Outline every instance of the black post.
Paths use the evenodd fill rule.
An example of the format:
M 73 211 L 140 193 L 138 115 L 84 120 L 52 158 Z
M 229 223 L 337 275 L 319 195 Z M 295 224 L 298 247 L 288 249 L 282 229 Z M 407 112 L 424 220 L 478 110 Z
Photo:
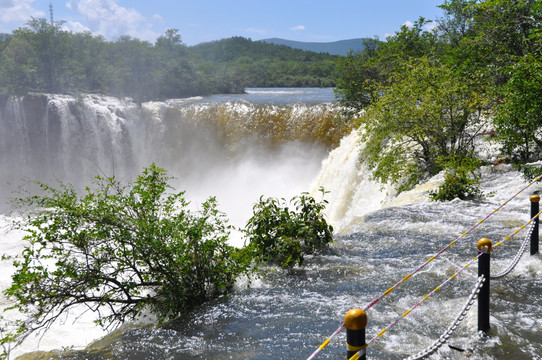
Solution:
M 482 331 L 487 334 L 490 328 L 490 316 L 489 312 L 490 296 L 490 253 L 493 245 L 489 239 L 483 238 L 478 241 L 477 248 L 482 253 L 478 260 L 478 276 L 484 276 L 484 282 L 478 295 L 478 331 Z
M 359 351 L 363 349 L 367 346 L 366 341 L 365 329 L 367 324 L 367 315 L 363 310 L 359 309 L 353 309 L 348 311 L 345 317 L 344 323 L 346 327 L 347 347 L 348 348 L 347 355 L 347 359 L 351 358 Z M 366 360 L 366 354 L 356 357 L 356 359 Z
M 535 255 L 539 253 L 539 215 L 534 220 L 534 226 L 533 231 L 531 235 L 530 254 Z M 530 195 L 531 205 L 531 219 L 536 216 L 540 212 L 539 208 L 540 196 L 536 194 L 531 196 Z

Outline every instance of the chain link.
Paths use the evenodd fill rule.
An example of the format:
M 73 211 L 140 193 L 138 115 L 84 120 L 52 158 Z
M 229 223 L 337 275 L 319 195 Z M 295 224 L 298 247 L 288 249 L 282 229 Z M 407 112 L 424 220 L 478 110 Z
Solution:
M 477 282 L 471 294 L 466 303 L 459 314 L 454 321 L 442 335 L 430 346 L 426 349 L 406 359 L 407 360 L 417 360 L 424 359 L 436 352 L 449 338 L 459 325 L 464 318 L 474 302 L 485 280 L 483 275 L 479 277 Z
M 533 221 L 529 230 L 525 238 L 522 243 L 522 244 L 515 257 L 507 268 L 501 272 L 494 275 L 490 276 L 490 279 L 493 280 L 500 279 L 506 276 L 515 268 L 525 251 L 530 240 L 530 238 L 535 226 L 535 222 Z

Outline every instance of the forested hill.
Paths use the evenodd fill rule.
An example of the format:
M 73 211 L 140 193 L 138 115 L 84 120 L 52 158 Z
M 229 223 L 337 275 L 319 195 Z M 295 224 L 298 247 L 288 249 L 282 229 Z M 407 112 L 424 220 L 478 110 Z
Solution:
M 189 48 L 192 53 L 197 54 L 208 60 L 219 62 L 227 62 L 236 60 L 244 57 L 248 57 L 252 60 L 276 59 L 278 60 L 308 62 L 309 61 L 322 61 L 334 59 L 335 57 L 330 55 L 293 48 L 289 46 L 277 44 L 272 44 L 261 41 L 253 41 L 250 39 L 242 37 L 234 37 L 216 41 L 198 44 Z
M 347 56 L 350 51 L 356 52 L 360 52 L 364 50 L 363 42 L 366 40 L 362 38 L 343 40 L 332 42 L 303 42 L 288 40 L 277 38 L 263 39 L 262 41 L 271 44 L 288 46 L 297 49 L 321 53 L 327 53 L 333 55 Z
M 214 67 L 215 71 L 228 73 L 245 87 L 331 87 L 335 85 L 334 62 L 336 56 L 300 50 L 286 46 L 270 44 L 241 37 L 234 37 L 212 42 L 200 44 L 189 48 L 189 52 L 207 69 Z
M 52 24 L 45 19 L 32 19 L 25 27 L 17 29 L 11 35 L 0 38 L 0 95 L 22 95 L 32 92 L 73 94 L 91 92 L 120 97 L 131 97 L 138 101 L 185 97 L 223 93 L 242 93 L 246 87 L 328 87 L 335 86 L 334 60 L 335 56 L 304 51 L 288 47 L 263 43 L 240 37 L 236 37 L 189 47 L 182 43 L 180 33 L 175 29 L 168 29 L 154 44 L 125 35 L 112 42 L 89 32 L 75 33 L 64 30 L 61 22 Z

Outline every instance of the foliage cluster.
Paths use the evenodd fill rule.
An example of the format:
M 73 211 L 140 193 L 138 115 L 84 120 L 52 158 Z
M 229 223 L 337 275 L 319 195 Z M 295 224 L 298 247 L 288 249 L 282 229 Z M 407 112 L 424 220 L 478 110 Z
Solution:
M 437 190 L 428 192 L 430 199 L 436 201 L 443 201 L 452 200 L 456 198 L 463 199 L 470 199 L 470 200 L 483 197 L 484 195 L 479 186 L 481 182 L 479 174 L 477 174 L 476 170 L 479 166 L 479 159 L 474 159 L 463 158 L 460 160 L 454 161 L 445 169 L 444 183 Z
M 345 109 L 345 116 L 355 119 L 366 135 L 366 145 L 362 155 L 377 180 L 397 184 L 400 190 L 408 189 L 427 177 L 442 171 L 446 172 L 446 183 L 439 191 L 439 199 L 479 197 L 475 172 L 464 164 L 477 157 L 474 145 L 485 131 L 496 132 L 495 140 L 502 144 L 502 154 L 494 154 L 512 162 L 537 161 L 542 155 L 542 93 L 541 62 L 542 46 L 542 2 L 535 0 L 508 1 L 500 0 L 446 0 L 441 6 L 445 16 L 434 23 L 421 17 L 412 27 L 404 26 L 386 41 L 368 40 L 364 53 L 354 53 L 337 60 L 338 80 L 337 94 Z M 464 191 L 451 190 L 461 183 Z
M 112 42 L 88 32 L 74 33 L 62 29 L 63 22 L 50 23 L 45 19 L 34 18 L 25 25 L 0 41 L 0 94 L 19 95 L 35 92 L 62 93 L 95 92 L 119 97 L 128 96 L 140 101 L 168 98 L 175 98 L 218 93 L 242 93 L 246 87 L 313 86 L 317 87 L 333 86 L 335 81 L 333 56 L 326 54 L 318 54 L 243 38 L 235 38 L 189 47 L 183 44 L 178 29 L 169 29 L 152 44 L 129 36 L 122 36 Z
M 154 165 L 145 170 L 129 188 L 113 178 L 96 177 L 94 192 L 87 188 L 85 195 L 80 197 L 72 186 L 62 184 L 58 189 L 39 183 L 43 194 L 20 198 L 16 201 L 18 210 L 28 209 L 27 217 L 17 223 L 17 227 L 28 232 L 26 245 L 21 257 L 14 260 L 16 270 L 12 285 L 5 293 L 16 301 L 15 308 L 28 315 L 34 327 L 26 329 L 32 331 L 49 327 L 65 310 L 82 303 L 91 310 L 98 312 L 102 323 L 116 324 L 140 315 L 144 309 L 151 309 L 161 321 L 177 316 L 193 306 L 226 293 L 233 285 L 238 276 L 248 272 L 248 266 L 235 248 L 226 243 L 229 233 L 225 217 L 217 208 L 216 200 L 211 198 L 204 202 L 199 211 L 188 211 L 183 192 L 168 194 L 168 179 L 163 170 Z
M 39 182 L 38 195 L 25 194 L 14 201 L 21 218 L 14 223 L 15 227 L 26 232 L 24 249 L 20 255 L 13 258 L 14 272 L 11 285 L 4 294 L 15 303 L 11 306 L 25 316 L 23 320 L 9 321 L 0 317 L 0 343 L 4 348 L 3 358 L 7 357 L 9 344 L 21 341 L 36 331 L 45 331 L 56 321 L 77 306 L 97 314 L 97 323 L 105 327 L 114 326 L 149 312 L 156 316 L 158 324 L 176 317 L 204 302 L 227 294 L 240 276 L 251 276 L 262 261 L 276 260 L 279 265 L 284 267 L 302 263 L 303 255 L 325 247 L 332 239 L 332 229 L 323 218 L 324 201 L 318 202 L 306 194 L 293 198 L 296 211 L 281 208 L 276 202 L 260 200 L 245 232 L 250 241 L 249 246 L 240 249 L 227 244 L 230 231 L 225 215 L 218 210 L 216 199 L 211 197 L 200 205 L 198 210 L 190 210 L 183 192 L 172 192 L 165 171 L 153 164 L 142 172 L 132 184 L 126 185 L 112 177 L 97 176 L 93 186 L 80 195 L 71 185 L 63 184 L 56 188 Z
M 284 199 L 269 198 L 265 199 L 261 198 L 254 207 L 252 216 L 247 223 L 245 231 L 249 240 L 248 249 L 254 259 L 267 263 L 276 264 L 284 269 L 297 265 L 302 265 L 305 254 L 311 254 L 326 247 L 332 240 L 332 226 L 327 224 L 322 212 L 325 208 L 326 200 L 318 202 L 312 197 L 304 193 L 293 198 L 288 202 Z M 325 192 L 321 187 L 320 191 L 324 196 Z

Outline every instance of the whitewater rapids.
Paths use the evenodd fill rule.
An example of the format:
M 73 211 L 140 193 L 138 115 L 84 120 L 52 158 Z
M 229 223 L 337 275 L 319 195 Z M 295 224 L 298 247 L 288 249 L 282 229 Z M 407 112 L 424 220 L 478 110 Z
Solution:
M 28 177 L 50 169 L 74 169 L 72 176 L 94 174 L 98 163 L 102 171 L 131 176 L 134 169 L 151 160 L 162 160 L 179 180 L 175 187 L 184 187 L 195 203 L 210 195 L 216 195 L 221 208 L 241 227 L 250 213 L 252 204 L 262 195 L 288 198 L 305 190 L 318 197 L 320 185 L 329 191 L 326 213 L 337 234 L 329 252 L 307 259 L 305 267 L 288 274 L 276 271 L 255 282 L 250 290 L 240 287 L 231 297 L 208 304 L 165 328 L 129 326 L 84 350 L 62 355 L 67 359 L 141 358 L 192 359 L 229 357 L 235 359 L 279 359 L 306 358 L 340 325 L 347 309 L 364 306 L 528 184 L 520 173 L 505 165 L 482 169 L 482 191 L 493 196 L 480 201 L 429 202 L 426 192 L 442 183 L 442 176 L 437 176 L 411 191 L 396 195 L 392 189 L 373 182 L 359 159 L 360 134 L 342 129 L 344 136 L 322 139 L 325 127 L 338 126 L 322 120 L 322 126 L 312 126 L 319 108 L 332 113 L 333 105 L 329 104 L 261 107 L 245 100 L 216 105 L 202 104 L 199 99 L 180 100 L 175 104 L 154 103 L 141 106 L 117 100 L 89 97 L 75 102 L 70 98 L 56 97 L 37 126 L 44 132 L 32 131 L 31 117 L 20 112 L 21 103 L 9 103 L 17 121 L 9 125 L 16 136 L 2 138 L 3 149 L 15 149 L 11 159 L 1 159 L 14 168 L 16 161 L 38 167 L 25 170 Z M 463 354 L 444 346 L 437 356 L 452 359 L 499 359 L 506 358 L 535 359 L 542 351 L 538 330 L 542 327 L 539 305 L 542 294 L 542 262 L 539 256 L 524 255 L 517 268 L 503 282 L 492 282 L 492 338 L 479 338 L 476 332 L 476 306 L 471 310 L 449 343 L 467 351 Z M 529 219 L 529 195 L 541 187 L 536 184 L 510 202 L 475 231 L 369 311 L 368 338 L 372 337 L 476 255 L 475 242 L 482 236 L 499 242 Z M 403 359 L 431 344 L 444 331 L 466 299 L 476 278 L 476 269 L 469 269 L 371 346 L 369 352 L 372 358 Z M 30 338 L 11 355 L 71 347 L 81 350 L 107 334 L 94 324 L 92 314 L 73 313 L 43 336 Z M 21 233 L 5 232 L 10 218 L 4 215 L 0 219 L 3 229 L 0 253 L 15 254 L 22 250 Z M 495 252 L 494 269 L 504 268 L 516 251 L 520 242 L 513 240 Z M 344 337 L 339 336 L 317 358 L 335 359 L 344 357 Z M 1 265 L 0 288 L 9 287 L 11 266 L 4 260 Z M 34 155 L 40 153 L 48 159 L 36 160 Z M 29 141 L 37 132 L 41 141 Z M 9 305 L 3 297 L 0 303 L 4 308 Z M 51 165 L 40 169 L 40 161 Z

